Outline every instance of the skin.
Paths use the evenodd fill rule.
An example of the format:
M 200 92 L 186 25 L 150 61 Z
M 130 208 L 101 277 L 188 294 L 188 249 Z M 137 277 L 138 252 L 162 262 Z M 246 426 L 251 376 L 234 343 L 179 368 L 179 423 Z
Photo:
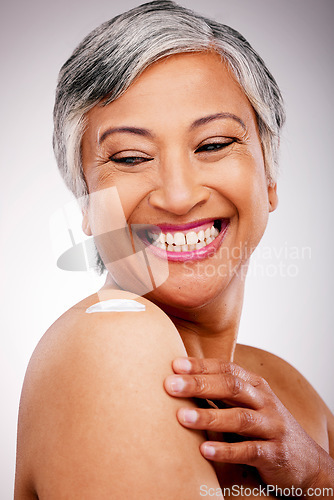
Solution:
M 202 378 L 182 378 L 186 386 L 180 393 L 187 397 L 211 397 L 246 406 L 247 410 L 198 410 L 196 423 L 185 422 L 186 412 L 178 412 L 179 422 L 191 428 L 239 433 L 259 440 L 232 446 L 214 444 L 214 460 L 248 464 L 257 467 L 265 482 L 282 486 L 294 485 L 305 489 L 316 481 L 320 473 L 318 457 L 326 464 L 327 458 L 285 409 L 263 379 L 233 365 L 232 374 L 225 375 L 226 370 L 221 361 L 233 361 L 245 279 L 237 273 L 247 266 L 247 259 L 262 237 L 270 212 L 277 207 L 276 186 L 267 185 L 263 156 L 254 112 L 246 97 L 215 54 L 175 55 L 149 68 L 124 96 L 107 108 L 96 108 L 90 113 L 88 130 L 83 145 L 83 159 L 88 187 L 92 191 L 115 184 L 118 188 L 128 223 L 163 223 L 180 224 L 199 219 L 229 217 L 231 221 L 228 234 L 220 250 L 209 262 L 215 269 L 214 278 L 197 269 L 195 261 L 186 267 L 179 263 L 170 263 L 170 277 L 164 284 L 146 296 L 161 307 L 174 321 L 189 354 L 202 358 L 214 356 L 220 361 L 209 361 L 202 370 L 213 375 Z M 109 136 L 97 155 L 96 130 L 102 133 L 107 127 L 131 125 L 148 129 L 155 138 L 134 138 L 125 133 Z M 229 113 L 241 119 L 245 126 L 232 119 L 218 119 L 193 129 L 189 125 L 199 118 L 218 113 Z M 104 161 L 131 155 L 148 159 L 131 167 Z M 202 145 L 227 141 L 227 146 L 216 152 L 193 152 Z M 217 270 L 227 265 L 225 255 L 229 255 L 229 263 L 237 274 L 227 272 L 221 277 Z M 300 463 L 300 449 L 310 449 L 306 463 Z M 164 385 L 171 395 L 178 396 L 172 389 L 173 379 L 169 378 Z M 233 248 L 240 249 L 238 258 L 231 258 Z M 200 448 L 205 457 L 210 458 L 205 444 Z M 243 383 L 235 395 L 236 380 Z M 103 168 L 95 169 L 100 156 Z M 291 436 L 296 434 L 300 437 L 290 444 Z M 275 463 L 281 463 L 284 457 L 285 466 L 275 467 Z M 309 470 L 310 456 L 315 470 Z M 200 285 L 201 295 L 194 284 Z M 301 464 L 296 472 L 296 462 Z M 196 374 L 199 369 L 194 361 Z M 332 472 L 332 463 L 327 463 Z
M 203 460 L 195 463 L 213 485 L 217 477 L 221 486 L 232 484 L 258 485 L 262 482 L 281 487 L 301 487 L 306 496 L 308 487 L 333 486 L 334 467 L 328 452 L 333 453 L 333 417 L 317 394 L 299 373 L 282 360 L 261 350 L 237 345 L 237 335 L 242 306 L 245 276 L 250 255 L 261 239 L 270 214 L 277 206 L 276 185 L 268 185 L 255 114 L 247 98 L 216 54 L 182 54 L 167 58 L 149 67 L 120 98 L 107 106 L 96 106 L 87 115 L 87 126 L 82 143 L 82 157 L 85 177 L 90 194 L 116 185 L 127 224 L 181 224 L 208 219 L 230 218 L 230 227 L 218 251 L 199 266 L 197 261 L 169 262 L 169 277 L 161 286 L 146 295 L 145 299 L 156 325 L 168 318 L 167 334 L 174 348 L 153 350 L 149 332 L 138 339 L 134 336 L 126 337 L 137 321 L 129 314 L 124 317 L 122 348 L 125 368 L 137 363 L 137 349 L 145 343 L 148 363 L 139 367 L 140 378 L 132 372 L 139 394 L 147 394 L 149 376 L 161 381 L 161 392 L 157 389 L 154 398 L 158 407 L 170 409 L 172 417 L 159 426 L 158 436 L 175 436 L 175 424 L 186 433 L 178 434 L 178 448 L 156 449 L 155 462 L 171 453 L 165 475 L 172 474 L 174 484 L 183 484 L 179 469 L 172 469 L 182 450 L 197 446 L 198 456 L 188 453 L 184 459 L 189 466 L 199 457 Z M 68 337 L 73 338 L 85 322 L 84 308 L 94 300 L 89 299 L 67 315 L 76 317 L 71 332 L 65 327 L 69 319 L 54 327 L 57 332 L 66 330 L 56 352 L 67 351 Z M 83 228 L 87 235 L 101 234 L 101 214 L 93 197 L 83 215 Z M 34 463 L 26 481 L 34 492 L 47 488 L 46 472 L 40 473 L 38 464 Z M 141 416 L 142 405 L 136 405 L 137 421 L 128 422 L 127 430 L 134 428 L 146 440 L 149 416 Z M 197 409 L 189 398 L 222 400 L 226 407 Z M 122 378 L 121 389 L 115 389 L 113 401 L 124 398 L 130 388 Z M 135 127 L 149 131 L 145 135 L 126 131 L 109 133 L 112 128 Z M 113 498 L 122 498 L 121 470 L 116 470 L 117 493 L 113 490 Z M 124 405 L 117 412 L 112 404 L 104 413 L 116 414 L 116 422 L 122 422 Z M 117 286 L 109 274 L 103 292 L 111 295 Z M 73 498 L 80 497 L 80 480 L 73 486 L 65 486 Z M 94 331 L 106 328 L 104 318 L 97 314 L 94 318 Z M 228 443 L 223 440 L 222 431 L 237 434 L 243 438 Z M 140 465 L 125 457 L 123 465 L 132 471 Z M 21 418 L 22 435 L 28 432 L 29 416 Z M 143 480 L 143 499 L 151 491 L 149 481 Z M 179 342 L 180 338 L 189 358 L 187 367 L 181 362 L 186 359 Z M 192 489 L 177 498 L 196 498 Z M 38 380 L 26 383 L 45 392 Z M 87 461 L 91 457 L 89 442 L 83 452 Z M 170 373 L 159 370 L 160 363 L 169 365 Z M 105 367 L 116 362 L 111 351 Z M 216 476 L 212 478 L 212 468 L 206 468 L 209 463 L 214 463 Z M 114 432 L 106 425 L 105 440 Z M 40 425 L 50 422 L 50 416 L 44 415 Z M 146 456 L 147 451 L 138 444 L 136 450 Z M 67 455 L 74 453 L 78 446 L 74 442 Z M 35 358 L 47 357 L 40 348 Z M 175 492 L 166 490 L 166 498 L 172 498 Z M 110 458 L 110 448 L 100 452 Z M 30 373 L 36 370 L 37 361 L 33 361 Z M 137 478 L 146 475 L 144 465 Z M 210 115 L 216 119 L 198 121 Z M 99 249 L 102 255 L 105 250 L 101 241 Z M 115 316 L 107 315 L 112 326 Z M 56 362 L 63 366 L 64 355 Z M 50 333 L 43 342 L 49 345 Z M 106 497 L 111 486 L 107 480 Z M 103 469 L 97 473 L 103 478 Z M 43 370 L 48 371 L 47 361 Z
M 122 500 L 134 497 L 143 500 L 154 497 L 164 500 L 179 498 L 187 500 L 200 499 L 199 490 L 201 483 L 216 489 L 220 486 L 212 465 L 199 453 L 199 446 L 205 439 L 202 431 L 190 431 L 180 426 L 175 416 L 181 406 L 195 408 L 195 402 L 171 397 L 163 389 L 163 378 L 172 373 L 171 359 L 186 354 L 180 337 L 173 324 L 163 312 L 151 302 L 122 291 L 105 290 L 103 294 L 94 294 L 70 309 L 50 327 L 39 343 L 29 364 L 23 388 L 20 408 L 15 493 L 14 500 L 94 500 Z M 101 300 L 115 298 L 135 299 L 145 305 L 145 312 L 85 314 L 86 309 Z
M 170 276 L 165 283 L 147 297 L 161 307 L 174 320 L 190 354 L 210 355 L 211 341 L 201 346 L 204 335 L 198 336 L 198 329 L 203 333 L 209 329 L 218 333 L 216 340 L 225 358 L 232 359 L 242 304 L 244 284 L 243 274 L 250 254 L 260 241 L 266 226 L 269 212 L 275 209 L 277 204 L 276 186 L 268 186 L 254 112 L 243 92 L 229 74 L 217 55 L 198 54 L 194 55 L 176 55 L 148 68 L 123 96 L 107 107 L 96 107 L 88 113 L 88 122 L 82 145 L 82 155 L 86 181 L 90 193 L 116 184 L 128 224 L 156 224 L 163 223 L 182 224 L 199 219 L 229 217 L 230 221 L 229 231 L 220 250 L 210 260 L 210 265 L 214 266 L 214 279 L 194 262 L 183 265 L 169 262 Z M 111 135 L 99 146 L 98 141 L 108 128 L 130 126 L 148 129 L 156 136 L 152 140 L 124 133 Z M 244 122 L 246 130 L 236 120 L 228 119 L 215 120 L 192 129 L 191 125 L 195 120 L 221 112 L 234 114 Z M 92 204 L 90 210 L 84 217 L 83 228 L 89 236 L 99 223 Z M 131 167 L 110 161 L 123 156 L 139 156 L 151 160 Z M 216 152 L 196 152 L 199 147 L 213 142 L 232 142 Z M 196 342 L 191 330 L 196 318 Z M 201 287 L 202 295 L 198 294 L 194 284 Z

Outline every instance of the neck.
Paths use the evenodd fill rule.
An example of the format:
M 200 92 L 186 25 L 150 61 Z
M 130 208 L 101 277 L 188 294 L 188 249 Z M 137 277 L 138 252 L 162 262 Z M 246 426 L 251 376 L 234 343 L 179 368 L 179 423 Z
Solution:
M 219 358 L 226 361 L 233 361 L 243 302 L 245 279 L 245 275 L 241 276 L 236 274 L 225 289 L 209 303 L 199 308 L 188 310 L 176 310 L 162 304 L 158 304 L 168 315 L 175 325 L 179 332 L 185 346 L 188 355 L 201 358 Z

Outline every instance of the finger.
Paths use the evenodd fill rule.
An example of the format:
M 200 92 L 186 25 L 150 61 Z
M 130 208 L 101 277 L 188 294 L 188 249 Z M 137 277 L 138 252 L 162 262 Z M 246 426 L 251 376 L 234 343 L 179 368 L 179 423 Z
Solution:
M 201 452 L 205 458 L 218 462 L 227 463 L 243 464 L 258 467 L 271 460 L 272 460 L 273 450 L 273 444 L 268 441 L 246 441 L 235 443 L 225 443 L 213 441 L 207 441 L 201 444 L 200 448 Z
M 166 391 L 172 396 L 185 397 L 193 397 L 209 399 L 218 399 L 235 406 L 235 405 L 249 407 L 255 409 L 259 409 L 263 407 L 264 401 L 263 393 L 250 384 L 246 382 L 242 379 L 230 374 L 225 375 L 171 375 L 166 378 L 164 383 Z
M 260 439 L 270 439 L 274 437 L 273 432 L 273 424 L 269 425 L 268 421 L 265 416 L 253 410 L 242 408 L 234 408 L 222 410 L 208 409 L 198 409 L 180 408 L 177 413 L 177 418 L 181 424 L 188 428 L 227 433 L 235 433 L 242 436 L 253 437 Z
M 236 364 L 231 362 L 227 362 L 217 358 L 204 358 L 186 357 L 184 358 L 177 358 L 173 361 L 172 366 L 175 373 L 202 374 L 231 374 L 240 378 L 250 383 L 256 387 L 262 383 L 264 379 L 253 373 L 248 371 Z

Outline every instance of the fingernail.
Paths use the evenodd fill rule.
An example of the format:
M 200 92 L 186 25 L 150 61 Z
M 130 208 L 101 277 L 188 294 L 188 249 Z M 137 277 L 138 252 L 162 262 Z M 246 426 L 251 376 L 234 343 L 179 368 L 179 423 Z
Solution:
M 214 447 L 212 445 L 208 445 L 207 444 L 203 445 L 203 453 L 205 456 L 210 458 L 214 456 L 216 451 Z
M 198 414 L 196 410 L 188 409 L 181 409 L 179 412 L 180 418 L 186 423 L 194 423 L 196 422 L 198 418 Z
M 190 361 L 188 359 L 182 358 L 177 358 L 174 362 L 173 364 L 176 369 L 178 370 L 186 373 L 191 371 L 192 366 Z
M 183 390 L 185 386 L 185 382 L 184 381 L 181 377 L 175 376 L 168 376 L 166 379 L 166 383 L 167 389 L 174 393 L 178 393 L 182 391 Z

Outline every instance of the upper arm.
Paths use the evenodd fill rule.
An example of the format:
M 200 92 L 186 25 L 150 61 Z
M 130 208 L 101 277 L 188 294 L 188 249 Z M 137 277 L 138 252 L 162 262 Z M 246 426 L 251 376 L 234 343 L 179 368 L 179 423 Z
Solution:
M 18 448 L 23 469 L 28 474 L 40 500 L 83 499 L 170 498 L 194 499 L 200 497 L 200 485 L 204 484 L 218 488 L 219 484 L 212 467 L 199 453 L 199 445 L 204 439 L 202 433 L 183 428 L 176 419 L 176 409 L 182 405 L 193 406 L 193 402 L 170 397 L 163 389 L 163 380 L 171 371 L 171 360 L 180 355 L 185 355 L 184 347 L 176 329 L 164 314 L 150 308 L 143 313 L 104 313 L 83 315 L 72 324 L 60 325 L 36 351 L 29 369 L 22 397 Z

